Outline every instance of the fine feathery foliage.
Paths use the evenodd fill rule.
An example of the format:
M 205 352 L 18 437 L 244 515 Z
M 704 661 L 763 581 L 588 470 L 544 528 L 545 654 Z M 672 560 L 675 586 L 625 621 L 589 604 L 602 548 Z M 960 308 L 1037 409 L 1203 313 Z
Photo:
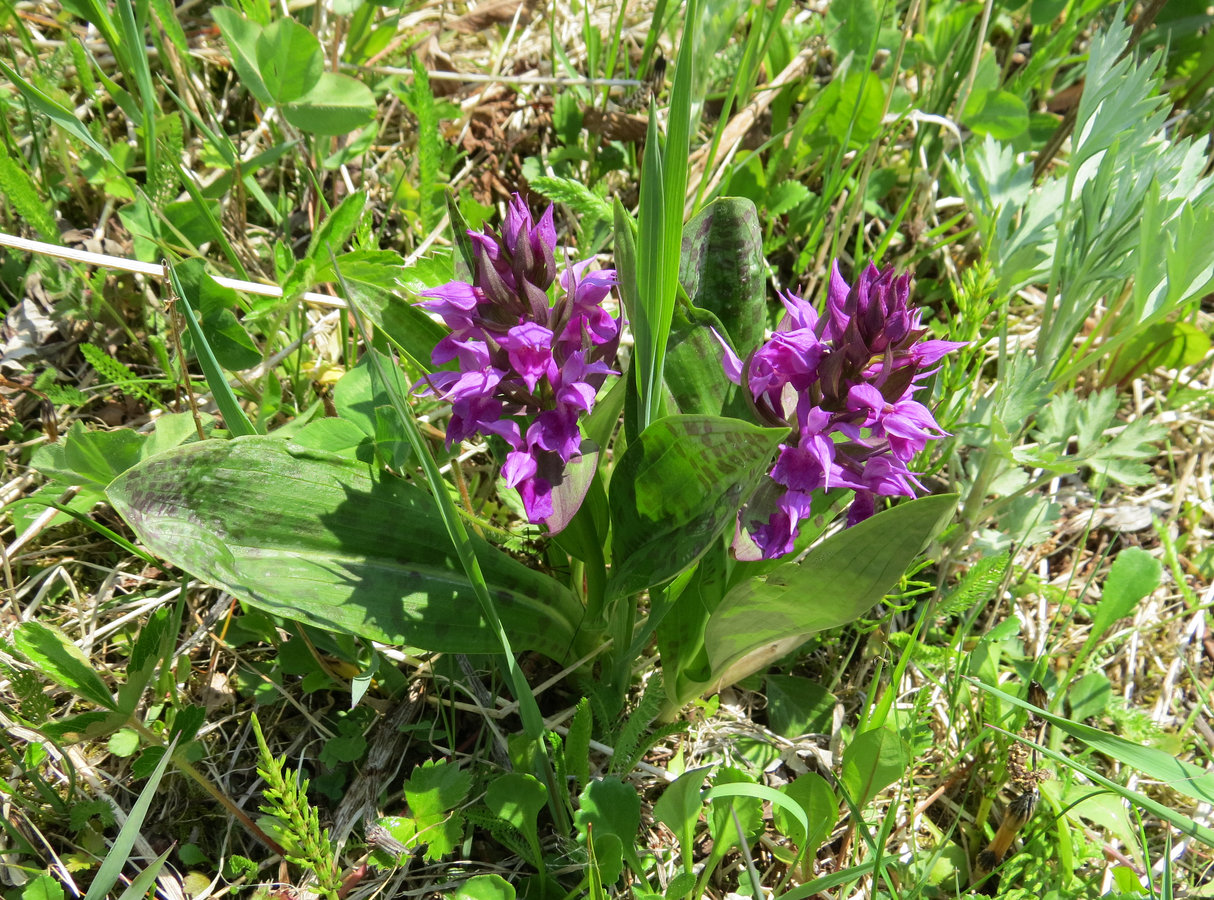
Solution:
M 318 810 L 307 800 L 309 782 L 295 770 L 289 768 L 285 757 L 275 757 L 267 745 L 258 717 L 253 715 L 250 722 L 259 752 L 258 773 L 265 781 L 263 812 L 276 818 L 283 835 L 290 861 L 312 872 L 316 879 L 319 892 L 328 900 L 336 900 L 341 886 L 341 877 L 335 866 L 336 851 L 329 839 L 328 830 L 320 827 Z

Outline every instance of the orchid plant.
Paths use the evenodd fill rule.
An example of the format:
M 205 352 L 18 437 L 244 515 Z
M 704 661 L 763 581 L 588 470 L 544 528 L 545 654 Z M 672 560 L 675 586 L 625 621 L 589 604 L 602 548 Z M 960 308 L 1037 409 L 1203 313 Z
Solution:
M 142 463 L 115 480 L 108 495 L 152 550 L 262 608 L 357 636 L 441 651 L 490 652 L 502 635 L 513 650 L 538 650 L 562 662 L 601 654 L 599 683 L 619 703 L 644 645 L 656 635 L 663 657 L 670 711 L 707 689 L 753 672 L 819 630 L 861 616 L 888 591 L 951 509 L 951 498 L 929 498 L 874 515 L 878 498 L 924 493 L 912 462 L 942 431 L 924 400 L 933 365 L 959 344 L 926 338 L 907 276 L 869 266 L 849 285 L 835 264 L 821 308 L 789 292 L 781 295 L 786 315 L 769 338 L 752 326 L 766 316 L 766 297 L 743 273 L 756 268 L 758 213 L 749 201 L 717 200 L 684 229 L 683 294 L 672 317 L 664 415 L 637 429 L 638 388 L 620 344 L 625 321 L 646 315 L 617 295 L 636 270 L 595 269 L 590 259 L 559 265 L 553 207 L 535 218 L 524 197 L 512 197 L 501 230 L 468 231 L 467 280 L 453 279 L 422 291 L 415 307 L 440 318 L 449 330 L 431 346 L 430 369 L 405 390 L 375 350 L 376 373 L 363 383 L 380 412 L 408 394 L 446 419 L 445 451 L 479 438 L 498 448 L 499 489 L 517 492 L 526 520 L 551 540 L 540 572 L 473 536 L 467 538 L 494 610 L 478 619 L 465 607 L 474 579 L 443 532 L 443 513 L 421 488 L 362 460 L 383 429 L 374 421 L 351 452 L 324 458 L 311 438 L 323 420 L 284 440 L 258 436 L 193 444 Z M 267 499 L 257 524 L 231 513 L 231 497 L 255 491 Z M 352 414 L 368 398 L 338 388 L 338 412 Z M 619 259 L 635 259 L 632 226 L 622 218 Z M 841 512 L 848 496 L 846 528 L 809 549 Z M 287 513 L 304 486 L 313 510 Z M 740 248 L 734 255 L 708 252 L 726 241 Z
M 698 695 L 762 669 L 818 632 L 856 619 L 881 600 L 952 513 L 954 496 L 926 497 L 914 461 L 944 433 L 928 407 L 931 367 L 959 344 L 928 338 L 906 276 L 869 265 L 849 285 L 836 263 L 821 303 L 782 293 L 785 316 L 769 337 L 760 217 L 751 201 L 720 197 L 683 225 L 690 120 L 692 54 L 679 54 L 665 143 L 658 140 L 653 108 L 636 219 L 615 202 L 615 270 L 563 259 L 552 206 L 535 216 L 527 198 L 512 196 L 499 232 L 456 229 L 457 257 L 445 278 L 428 280 L 369 250 L 315 264 L 339 283 L 366 340 L 364 362 L 339 382 L 333 397 L 338 420 L 318 419 L 275 435 L 258 435 L 220 376 L 210 380 L 234 440 L 196 442 L 142 461 L 112 481 L 107 495 L 150 550 L 256 607 L 342 635 L 435 651 L 501 654 L 530 736 L 538 739 L 543 725 L 514 654 L 530 650 L 579 667 L 608 709 L 621 706 L 644 649 L 657 639 L 669 716 Z M 494 455 L 500 495 L 517 494 L 528 535 L 542 539 L 532 566 L 482 537 L 498 531 L 479 517 L 461 476 L 453 485 L 415 421 L 415 409 L 445 424 L 445 454 L 480 439 Z M 213 287 L 204 272 L 174 280 L 187 312 Z M 355 194 L 332 217 L 353 221 L 361 207 Z M 882 497 L 907 499 L 879 513 Z M 421 281 L 406 299 L 390 292 Z

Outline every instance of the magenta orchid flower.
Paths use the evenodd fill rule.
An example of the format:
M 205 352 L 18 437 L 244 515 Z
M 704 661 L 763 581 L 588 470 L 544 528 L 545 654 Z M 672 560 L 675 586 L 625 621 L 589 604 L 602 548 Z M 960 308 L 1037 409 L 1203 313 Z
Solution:
M 909 308 L 910 278 L 869 265 L 850 287 L 833 264 L 825 309 L 821 314 L 805 301 L 789 292 L 780 296 L 787 312 L 777 331 L 743 363 L 724 342 L 726 375 L 736 384 L 745 384 L 747 397 L 762 422 L 794 429 L 780 449 L 767 483 L 740 512 L 734 546 L 740 559 L 776 558 L 794 549 L 800 521 L 809 516 L 813 491 L 847 487 L 856 492 L 846 521 L 849 527 L 874 514 L 876 496 L 915 496 L 924 489 L 907 465 L 929 442 L 946 436 L 929 409 L 913 398 L 933 364 L 964 343 L 939 340 L 919 341 L 927 331 L 920 325 L 920 310 Z
M 617 284 L 614 270 L 587 271 L 591 260 L 577 262 L 561 273 L 554 303 L 548 297 L 557 280 L 556 233 L 551 205 L 536 223 L 523 199 L 516 194 L 510 201 L 500 238 L 491 231 L 471 232 L 474 262 L 472 283 L 454 281 L 423 293 L 422 307 L 440 316 L 452 331 L 435 346 L 431 359 L 437 366 L 457 359 L 459 372 L 436 371 L 415 386 L 423 394 L 434 394 L 453 404 L 446 437 L 447 447 L 478 434 L 499 436 L 510 446 L 501 474 L 507 485 L 518 491 L 529 520 L 558 532 L 572 515 L 566 503 L 560 522 L 554 519 L 553 491 L 562 483 L 568 466 L 584 453 L 579 420 L 591 412 L 599 388 L 614 368 L 622 323 L 602 306 Z

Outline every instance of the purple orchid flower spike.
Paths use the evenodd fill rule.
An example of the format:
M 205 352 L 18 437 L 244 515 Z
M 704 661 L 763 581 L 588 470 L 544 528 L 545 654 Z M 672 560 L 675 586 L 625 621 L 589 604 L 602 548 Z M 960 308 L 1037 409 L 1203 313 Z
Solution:
M 557 289 L 556 232 L 551 205 L 536 223 L 525 201 L 516 193 L 509 202 L 501 234 L 471 232 L 474 260 L 472 283 L 454 281 L 423 293 L 422 307 L 440 316 L 452 330 L 434 349 L 431 360 L 437 365 L 458 360 L 459 372 L 437 371 L 414 386 L 422 394 L 435 394 L 453 405 L 447 431 L 447 446 L 478 435 L 497 435 L 510 447 L 500 473 L 508 486 L 518 491 L 530 523 L 545 523 L 553 534 L 565 526 L 582 501 L 589 479 L 568 477 L 571 467 L 594 448 L 582 439 L 579 421 L 593 409 L 598 389 L 614 370 L 622 322 L 603 307 L 617 283 L 614 270 L 586 271 L 591 260 L 575 263 L 561 273 Z
M 761 422 L 794 429 L 780 449 L 769 478 L 740 512 L 733 549 L 740 559 L 776 558 L 794 549 L 800 522 L 809 515 L 814 491 L 845 487 L 856 492 L 846 521 L 849 527 L 874 514 L 877 496 L 915 496 L 925 490 L 907 466 L 929 441 L 947 436 L 927 407 L 913 398 L 930 372 L 927 368 L 964 343 L 937 340 L 919 341 L 927 333 L 920 323 L 920 310 L 909 308 L 910 278 L 869 264 L 849 286 L 834 263 L 822 314 L 791 292 L 780 296 L 787 312 L 777 331 L 743 363 L 723 340 L 725 373 L 735 384 L 746 385 L 746 394 Z

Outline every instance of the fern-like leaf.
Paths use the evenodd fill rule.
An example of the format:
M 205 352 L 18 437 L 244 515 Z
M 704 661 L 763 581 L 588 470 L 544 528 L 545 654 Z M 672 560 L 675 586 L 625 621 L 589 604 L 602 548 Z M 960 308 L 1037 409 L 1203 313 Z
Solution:
M 406 103 L 418 120 L 417 144 L 418 174 L 418 185 L 420 196 L 420 214 L 423 230 L 428 232 L 435 223 L 437 206 L 434 202 L 434 192 L 439 183 L 438 179 L 442 149 L 437 108 L 426 70 L 416 55 L 413 60 L 413 85 L 405 97 Z
M 1010 557 L 1005 554 L 982 558 L 970 567 L 960 582 L 938 606 L 936 614 L 942 617 L 947 617 L 963 613 L 980 603 L 990 600 L 1001 583 L 1010 563 Z
M 520 831 L 491 812 L 486 806 L 474 806 L 462 810 L 465 821 L 469 824 L 486 832 L 496 841 L 535 868 L 540 868 L 540 861 L 535 859 L 527 840 Z
M 553 176 L 535 176 L 529 179 L 530 186 L 551 200 L 568 206 L 582 218 L 590 220 L 606 220 L 612 217 L 612 207 L 601 197 L 581 182 L 568 178 Z
M 159 405 L 159 401 L 153 396 L 144 383 L 130 369 L 98 347 L 88 343 L 82 343 L 79 349 L 86 360 L 104 381 L 130 394 L 137 396 L 153 406 Z
M 644 752 L 651 744 L 641 745 L 645 731 L 661 711 L 664 698 L 664 692 L 661 673 L 656 671 L 650 678 L 639 702 L 620 730 L 614 746 L 614 753 L 610 771 L 619 774 L 629 771 Z

